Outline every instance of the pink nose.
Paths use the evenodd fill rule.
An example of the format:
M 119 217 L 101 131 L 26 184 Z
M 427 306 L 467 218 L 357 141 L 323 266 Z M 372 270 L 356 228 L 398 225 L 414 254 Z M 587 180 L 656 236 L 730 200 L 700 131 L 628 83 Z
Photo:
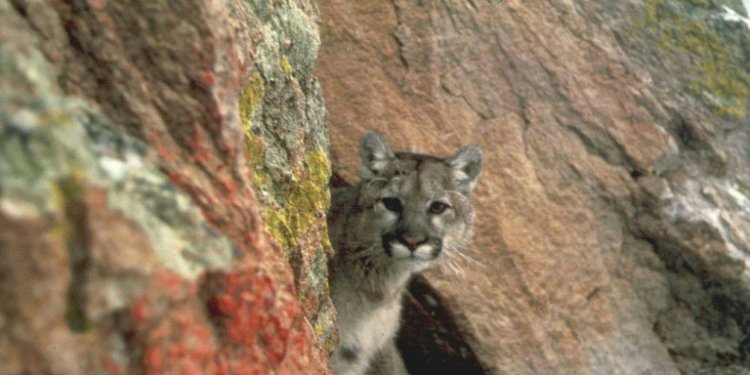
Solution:
M 416 249 L 421 243 L 425 242 L 425 238 L 423 237 L 419 237 L 411 235 L 403 235 L 401 239 L 404 244 L 412 251 L 416 250 Z

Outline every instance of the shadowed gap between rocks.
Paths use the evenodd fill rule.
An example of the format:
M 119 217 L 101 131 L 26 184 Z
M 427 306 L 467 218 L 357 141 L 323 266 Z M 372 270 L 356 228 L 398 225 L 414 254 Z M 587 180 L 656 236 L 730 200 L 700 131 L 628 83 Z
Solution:
M 656 236 L 651 233 L 643 233 L 643 238 L 652 245 L 656 255 L 663 261 L 668 271 L 669 282 L 673 300 L 672 306 L 665 310 L 655 324 L 654 330 L 668 348 L 670 354 L 679 366 L 686 359 L 697 359 L 702 370 L 723 368 L 727 371 L 740 368 L 750 368 L 750 333 L 747 328 L 750 324 L 750 306 L 745 302 L 749 297 L 745 288 L 737 277 L 709 271 L 704 261 L 693 249 L 683 244 L 668 231 L 662 237 Z M 697 355 L 686 350 L 684 338 L 674 334 L 685 330 L 691 330 L 708 336 L 698 339 L 706 342 L 711 349 Z M 673 324 L 681 324 L 679 318 L 685 312 L 689 313 L 697 328 L 684 327 L 680 330 L 674 330 Z M 699 224 L 692 224 L 692 231 L 710 231 L 709 227 L 703 227 Z M 694 373 L 695 369 L 681 368 L 685 373 Z M 696 293 L 696 285 L 701 291 Z M 691 226 L 688 222 L 681 225 Z

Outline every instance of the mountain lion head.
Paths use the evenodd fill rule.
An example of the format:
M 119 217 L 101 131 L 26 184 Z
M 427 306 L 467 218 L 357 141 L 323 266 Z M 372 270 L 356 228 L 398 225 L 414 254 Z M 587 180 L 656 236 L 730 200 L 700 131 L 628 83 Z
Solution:
M 384 138 L 376 132 L 369 132 L 363 138 L 360 149 L 362 165 L 361 176 L 362 180 L 358 187 L 358 194 L 346 221 L 346 226 L 340 229 L 344 247 L 352 251 L 351 256 L 365 260 L 369 263 L 391 263 L 408 264 L 413 269 L 421 269 L 445 251 L 455 251 L 469 239 L 473 220 L 473 211 L 468 196 L 474 186 L 482 165 L 482 150 L 474 145 L 462 147 L 453 155 L 444 159 L 432 156 L 405 152 L 392 152 Z

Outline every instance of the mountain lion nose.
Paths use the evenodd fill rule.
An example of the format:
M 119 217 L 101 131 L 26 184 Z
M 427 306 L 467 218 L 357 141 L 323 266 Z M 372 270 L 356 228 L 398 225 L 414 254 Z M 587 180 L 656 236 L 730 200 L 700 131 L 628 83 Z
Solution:
M 421 244 L 427 241 L 425 236 L 421 236 L 410 234 L 405 234 L 401 236 L 401 242 L 405 244 L 409 249 L 409 250 L 414 251 Z

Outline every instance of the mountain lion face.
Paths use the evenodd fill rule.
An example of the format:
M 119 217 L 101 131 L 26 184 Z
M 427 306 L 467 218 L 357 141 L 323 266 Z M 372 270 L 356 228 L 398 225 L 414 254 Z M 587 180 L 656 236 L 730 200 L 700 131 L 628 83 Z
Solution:
M 461 149 L 454 155 L 446 159 L 430 156 L 403 152 L 393 153 L 383 138 L 375 132 L 369 132 L 363 139 L 360 151 L 362 162 L 362 181 L 354 211 L 358 213 L 350 217 L 346 227 L 347 248 L 355 250 L 356 257 L 366 257 L 371 263 L 397 262 L 410 264 L 416 268 L 422 268 L 440 255 L 443 250 L 456 250 L 469 238 L 473 216 L 473 211 L 468 197 L 481 167 L 482 153 L 478 146 L 468 146 Z

